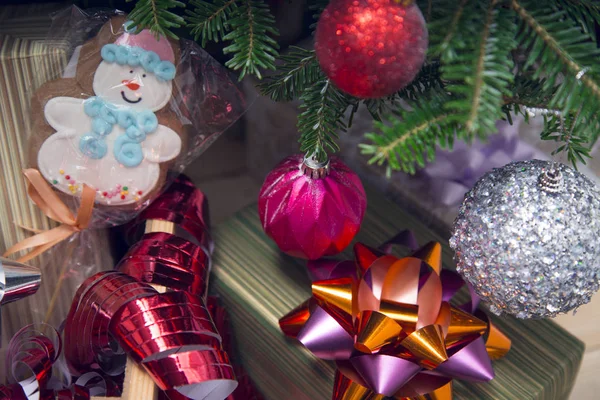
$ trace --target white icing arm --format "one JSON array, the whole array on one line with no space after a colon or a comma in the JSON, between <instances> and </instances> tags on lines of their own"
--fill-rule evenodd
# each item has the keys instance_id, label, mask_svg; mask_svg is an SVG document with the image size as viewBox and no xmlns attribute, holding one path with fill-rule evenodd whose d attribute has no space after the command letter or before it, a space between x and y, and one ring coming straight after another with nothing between
<instances>
[{"instance_id":1,"label":"white icing arm","mask_svg":"<svg viewBox=\"0 0 600 400\"><path fill-rule=\"evenodd\" d=\"M161 163L173 159L179 155L182 145L180 136L174 131L168 127L163 125L159 125L155 132L148 134L145 141L142 143L145 159L150 162L157 163Z\"/></svg>"},{"instance_id":2,"label":"white icing arm","mask_svg":"<svg viewBox=\"0 0 600 400\"><path fill-rule=\"evenodd\" d=\"M85 132L91 130L91 119L84 113L83 106L84 99L65 97L57 97L49 100L44 107L44 112L45 118L49 125L53 127L58 132L65 131L74 132L72 131Z\"/></svg>"}]
</instances>

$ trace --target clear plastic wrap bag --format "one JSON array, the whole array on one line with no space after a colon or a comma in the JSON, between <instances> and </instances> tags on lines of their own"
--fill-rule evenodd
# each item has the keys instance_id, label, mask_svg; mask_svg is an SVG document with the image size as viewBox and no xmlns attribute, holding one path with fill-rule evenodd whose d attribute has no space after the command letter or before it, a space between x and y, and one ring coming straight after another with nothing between
<instances>
[{"instance_id":1,"label":"clear plastic wrap bag","mask_svg":"<svg viewBox=\"0 0 600 400\"><path fill-rule=\"evenodd\" d=\"M246 107L242 94L225 69L195 43L187 40L157 39L148 29L137 33L124 15L117 12L97 12L86 14L74 7L55 17L48 42L69 47L70 61L64 75L45 84L32 95L32 124L30 162L53 187L72 211L76 209L85 183L96 191L93 218L89 226L93 228L120 225L130 220L153 200L167 184L210 145L216 138L242 115Z\"/></svg>"}]
</instances>

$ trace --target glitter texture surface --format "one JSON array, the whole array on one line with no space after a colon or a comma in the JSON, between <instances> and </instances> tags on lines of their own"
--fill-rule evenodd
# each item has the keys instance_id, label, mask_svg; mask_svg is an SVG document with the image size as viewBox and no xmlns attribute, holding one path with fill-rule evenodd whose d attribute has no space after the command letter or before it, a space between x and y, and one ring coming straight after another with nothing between
<instances>
[{"instance_id":1,"label":"glitter texture surface","mask_svg":"<svg viewBox=\"0 0 600 400\"><path fill-rule=\"evenodd\" d=\"M393 0L332 0L321 14L316 30L315 43L316 54L322 69L331 80L342 90L352 95L363 98L375 98L393 94L413 80L423 64L428 44L428 34L423 15L415 3L407 6Z\"/></svg>"},{"instance_id":2,"label":"glitter texture surface","mask_svg":"<svg viewBox=\"0 0 600 400\"><path fill-rule=\"evenodd\" d=\"M550 317L574 309L590 301L592 295L599 289L600 269L598 262L600 248L597 244L600 237L600 194L597 186L580 173L562 164L556 164L562 175L561 186L556 194L546 191L539 185L539 176L552 167L552 162L534 160L512 163L488 173L466 195L455 223L450 245L455 251L458 272L475 287L477 292L490 306L491 311L497 314L508 313L520 318Z\"/></svg>"}]
</instances>

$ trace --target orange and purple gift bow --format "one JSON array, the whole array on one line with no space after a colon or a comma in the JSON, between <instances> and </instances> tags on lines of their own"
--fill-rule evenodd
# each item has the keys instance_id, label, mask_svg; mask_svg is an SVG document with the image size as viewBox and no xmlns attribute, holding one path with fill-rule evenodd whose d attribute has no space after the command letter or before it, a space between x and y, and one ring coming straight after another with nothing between
<instances>
[{"instance_id":1,"label":"orange and purple gift bow","mask_svg":"<svg viewBox=\"0 0 600 400\"><path fill-rule=\"evenodd\" d=\"M337 369L333 400L379 400L389 396L398 399L433 399L446 400L452 398L452 379L458 379L479 382L489 381L495 377L490 360L499 358L508 352L511 343L478 308L479 299L470 287L471 301L456 308L448 302L466 284L456 273L442 269L440 244L432 242L418 249L413 234L405 230L386 245L382 252L359 243L354 246L356 262L323 260L309 263L309 270L313 276L312 297L280 320L280 327L287 336L296 338L318 358L336 361ZM388 254L391 244L401 244L414 251L409 257L400 258Z\"/></svg>"}]
</instances>

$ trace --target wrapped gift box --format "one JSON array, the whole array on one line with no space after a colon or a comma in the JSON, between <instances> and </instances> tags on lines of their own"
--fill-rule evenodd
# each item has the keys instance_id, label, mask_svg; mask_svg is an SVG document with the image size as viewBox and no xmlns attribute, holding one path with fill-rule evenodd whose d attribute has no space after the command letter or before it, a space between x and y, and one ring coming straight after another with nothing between
<instances>
[{"instance_id":1,"label":"wrapped gift box","mask_svg":"<svg viewBox=\"0 0 600 400\"><path fill-rule=\"evenodd\" d=\"M310 296L310 282L305 270L305 261L283 255L275 245L263 232L255 206L251 205L214 229L214 238L217 245L214 262L212 287L222 298L231 315L233 330L239 349L239 358L267 400L323 400L331 398L334 376L333 363L318 360L294 340L286 339L279 329L278 319ZM577 374L584 350L583 343L550 320L521 321L511 318L492 318L497 325L512 341L512 349L505 358L494 362L496 377L491 383L471 384L455 381L455 399L501 400L550 399L562 400L567 399ZM422 244L432 240L442 243L444 268L453 268L452 253L447 244L449 233L443 229L424 224L416 213L406 211L371 189L367 191L369 203L367 213L357 240L376 247L403 229L411 229ZM350 247L342 256L348 258L352 256Z\"/></svg>"},{"instance_id":2,"label":"wrapped gift box","mask_svg":"<svg viewBox=\"0 0 600 400\"><path fill-rule=\"evenodd\" d=\"M28 198L22 169L28 165L29 153L28 139L29 133L29 114L30 98L34 90L47 81L60 76L67 64L68 52L64 42L56 42L50 47L44 41L51 27L52 21L49 14L64 8L64 4L47 4L17 5L0 8L0 208L0 255L8 248L29 235L26 230L16 227L15 222L30 228L45 230L55 225ZM50 251L27 263L41 268L43 272L41 287L35 295L8 305L2 308L0 359L4 359L6 344L17 330L28 324L45 321L58 327L68 312L73 294L81 281L96 268L105 268L114 266L109 248L107 231L87 231L82 233L85 237L84 241L65 241ZM5 376L3 361L0 365L0 384ZM83 242L88 246L77 246ZM107 250L98 252L99 247Z\"/></svg>"}]
</instances>

